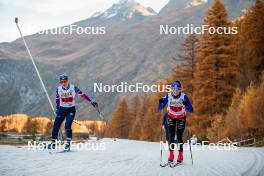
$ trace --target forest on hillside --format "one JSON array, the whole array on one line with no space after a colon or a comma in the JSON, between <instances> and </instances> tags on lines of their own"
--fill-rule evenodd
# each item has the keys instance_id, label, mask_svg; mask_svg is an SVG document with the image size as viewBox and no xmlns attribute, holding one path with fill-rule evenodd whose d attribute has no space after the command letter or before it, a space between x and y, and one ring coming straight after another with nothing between
<instances>
[{"instance_id":1,"label":"forest on hillside","mask_svg":"<svg viewBox=\"0 0 264 176\"><path fill-rule=\"evenodd\" d=\"M260 0L256 0L255 5L246 11L244 15L234 20L229 20L227 11L220 0L215 0L213 4L203 19L203 24L215 27L230 27L234 26L238 27L238 34L234 35L216 34L188 35L182 45L181 53L175 53L175 68L172 73L159 84L170 84L176 80L180 80L183 86L183 90L190 98L193 104L194 109L194 113L189 116L185 137L195 134L201 139L214 141L218 141L227 137L233 140L254 137L264 137L264 131L264 40L264 3ZM134 96L131 100L127 101L127 97L122 97L119 102L110 120L105 133L105 137L125 138L139 140L156 141L160 141L161 113L157 111L158 100L166 94L164 93L156 93L154 94L139 94Z\"/></svg>"}]
</instances>

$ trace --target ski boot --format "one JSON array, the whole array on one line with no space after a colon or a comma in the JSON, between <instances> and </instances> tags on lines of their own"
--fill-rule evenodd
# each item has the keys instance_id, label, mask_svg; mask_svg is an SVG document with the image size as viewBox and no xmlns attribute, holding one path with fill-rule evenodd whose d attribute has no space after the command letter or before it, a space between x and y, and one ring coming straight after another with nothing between
<instances>
[{"instance_id":1,"label":"ski boot","mask_svg":"<svg viewBox=\"0 0 264 176\"><path fill-rule=\"evenodd\" d=\"M50 150L55 149L56 145L56 140L52 140L51 143L49 143L47 148Z\"/></svg>"},{"instance_id":2,"label":"ski boot","mask_svg":"<svg viewBox=\"0 0 264 176\"><path fill-rule=\"evenodd\" d=\"M174 158L174 151L172 149L170 152L169 150L169 155L168 162L173 162Z\"/></svg>"},{"instance_id":3,"label":"ski boot","mask_svg":"<svg viewBox=\"0 0 264 176\"><path fill-rule=\"evenodd\" d=\"M183 151L179 151L178 156L177 162L180 163L183 161Z\"/></svg>"},{"instance_id":4,"label":"ski boot","mask_svg":"<svg viewBox=\"0 0 264 176\"><path fill-rule=\"evenodd\" d=\"M70 149L71 141L67 141L64 145L64 151L70 151Z\"/></svg>"}]
</instances>

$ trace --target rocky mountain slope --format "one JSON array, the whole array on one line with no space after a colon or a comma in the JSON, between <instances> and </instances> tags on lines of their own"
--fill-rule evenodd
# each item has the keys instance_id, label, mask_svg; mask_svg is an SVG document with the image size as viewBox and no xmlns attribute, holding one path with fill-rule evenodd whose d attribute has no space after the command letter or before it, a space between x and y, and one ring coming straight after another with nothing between
<instances>
[{"instance_id":1,"label":"rocky mountain slope","mask_svg":"<svg viewBox=\"0 0 264 176\"><path fill-rule=\"evenodd\" d=\"M74 23L74 25L83 26L106 26L106 34L102 35L79 35L75 34L69 35L44 35L36 34L25 37L33 56L34 56L50 95L54 99L56 86L58 85L57 75L67 72L70 75L71 81L97 100L101 106L105 115L109 117L122 93L93 93L93 83L114 84L118 84L123 81L132 84L137 82L141 82L147 84L152 84L165 77L175 65L172 56L176 55L182 41L185 36L179 35L159 35L160 24L179 26L193 23L197 25L201 24L204 16L211 3L210 0L171 0L158 14L150 8L141 5L132 0L122 0L103 12L99 12L87 19ZM26 113L35 116L46 116L52 114L47 101L28 57L21 39L18 39L12 42L0 44L0 85L1 87L0 94L2 98L0 102L0 115L4 115L12 113ZM233 17L241 15L243 9L247 7L255 1L243 1L223 0ZM77 118L81 119L96 118L96 114L86 102L78 103L78 110Z\"/></svg>"}]
</instances>

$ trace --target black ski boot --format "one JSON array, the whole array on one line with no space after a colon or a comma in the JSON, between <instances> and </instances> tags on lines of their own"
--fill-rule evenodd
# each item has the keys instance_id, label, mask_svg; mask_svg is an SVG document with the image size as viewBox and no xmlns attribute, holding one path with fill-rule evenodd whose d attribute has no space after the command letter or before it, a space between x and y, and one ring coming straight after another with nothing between
<instances>
[{"instance_id":1,"label":"black ski boot","mask_svg":"<svg viewBox=\"0 0 264 176\"><path fill-rule=\"evenodd\" d=\"M54 140L52 140L50 144L49 143L47 148L50 150L55 149L56 145L56 141Z\"/></svg>"},{"instance_id":2,"label":"black ski boot","mask_svg":"<svg viewBox=\"0 0 264 176\"><path fill-rule=\"evenodd\" d=\"M71 141L67 141L64 145L64 151L70 151L70 149Z\"/></svg>"}]
</instances>

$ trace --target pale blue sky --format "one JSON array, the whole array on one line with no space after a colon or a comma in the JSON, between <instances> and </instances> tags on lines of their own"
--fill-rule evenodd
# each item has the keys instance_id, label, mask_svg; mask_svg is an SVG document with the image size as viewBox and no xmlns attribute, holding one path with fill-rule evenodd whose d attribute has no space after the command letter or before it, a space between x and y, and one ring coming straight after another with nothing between
<instances>
[{"instance_id":1,"label":"pale blue sky","mask_svg":"<svg viewBox=\"0 0 264 176\"><path fill-rule=\"evenodd\" d=\"M106 10L108 8L114 3L118 2L120 0L54 0L0 0L0 42L9 42L19 38L19 34L16 28L14 21L14 17L19 17L20 22L20 26L25 36L27 35L35 33L38 31L64 25L70 24L77 21L85 19L92 15L94 12ZM169 0L135 0L145 6L151 7L157 12L168 3Z\"/></svg>"}]
</instances>

